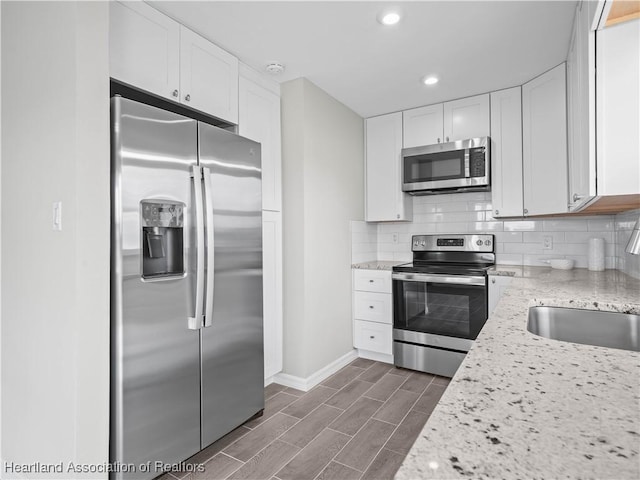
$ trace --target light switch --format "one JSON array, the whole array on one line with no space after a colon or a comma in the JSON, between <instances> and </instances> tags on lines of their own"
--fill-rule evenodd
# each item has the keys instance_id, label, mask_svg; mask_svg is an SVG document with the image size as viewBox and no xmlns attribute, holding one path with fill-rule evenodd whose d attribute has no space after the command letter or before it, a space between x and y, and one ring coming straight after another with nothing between
<instances>
[{"instance_id":1,"label":"light switch","mask_svg":"<svg viewBox=\"0 0 640 480\"><path fill-rule=\"evenodd\" d=\"M62 201L53 202L53 216L52 229L55 231L62 231Z\"/></svg>"}]
</instances>

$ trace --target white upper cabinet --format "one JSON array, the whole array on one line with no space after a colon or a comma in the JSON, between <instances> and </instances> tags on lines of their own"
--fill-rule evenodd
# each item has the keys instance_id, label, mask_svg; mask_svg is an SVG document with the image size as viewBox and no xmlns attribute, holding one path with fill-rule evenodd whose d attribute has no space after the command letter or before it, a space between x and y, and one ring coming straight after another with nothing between
<instances>
[{"instance_id":1,"label":"white upper cabinet","mask_svg":"<svg viewBox=\"0 0 640 480\"><path fill-rule=\"evenodd\" d=\"M523 121L523 163L524 215L538 215L564 213L568 212L567 159L566 83L565 63L558 66L523 85L522 89Z\"/></svg>"},{"instance_id":2,"label":"white upper cabinet","mask_svg":"<svg viewBox=\"0 0 640 480\"><path fill-rule=\"evenodd\" d=\"M394 113L366 119L366 221L410 221L412 217L412 199L402 191L401 168L402 128L402 112Z\"/></svg>"},{"instance_id":3,"label":"white upper cabinet","mask_svg":"<svg viewBox=\"0 0 640 480\"><path fill-rule=\"evenodd\" d=\"M490 99L489 94L484 94L444 103L443 113L444 135L444 141L447 142L472 138L488 136L490 131L489 108Z\"/></svg>"},{"instance_id":4,"label":"white upper cabinet","mask_svg":"<svg viewBox=\"0 0 640 480\"><path fill-rule=\"evenodd\" d=\"M403 148L407 148L426 145L434 144L443 142L443 103L429 106L412 109L402 112L403 122Z\"/></svg>"},{"instance_id":5,"label":"white upper cabinet","mask_svg":"<svg viewBox=\"0 0 640 480\"><path fill-rule=\"evenodd\" d=\"M262 188L263 210L281 211L282 207L281 181L282 173L281 148L280 97L275 93L252 81L241 76L239 80L239 134L261 143L262 161Z\"/></svg>"},{"instance_id":6,"label":"white upper cabinet","mask_svg":"<svg viewBox=\"0 0 640 480\"><path fill-rule=\"evenodd\" d=\"M181 26L180 31L181 66L180 75L181 102L202 111L235 124L238 124L238 59L185 27Z\"/></svg>"},{"instance_id":7,"label":"white upper cabinet","mask_svg":"<svg viewBox=\"0 0 640 480\"><path fill-rule=\"evenodd\" d=\"M180 27L178 23L142 2L110 2L110 76L125 83L132 85L165 98L177 101L180 87L179 57Z\"/></svg>"},{"instance_id":8,"label":"white upper cabinet","mask_svg":"<svg viewBox=\"0 0 640 480\"><path fill-rule=\"evenodd\" d=\"M523 215L522 150L522 127L521 86L491 93L491 149L492 165L491 172L493 217L510 217Z\"/></svg>"},{"instance_id":9,"label":"white upper cabinet","mask_svg":"<svg viewBox=\"0 0 640 480\"><path fill-rule=\"evenodd\" d=\"M231 123L238 124L238 60L223 50L143 2L110 2L110 76L130 85L191 107Z\"/></svg>"},{"instance_id":10,"label":"white upper cabinet","mask_svg":"<svg viewBox=\"0 0 640 480\"><path fill-rule=\"evenodd\" d=\"M597 164L597 195L623 195L640 193L640 143L638 139L640 128L640 19L624 22L597 31Z\"/></svg>"},{"instance_id":11,"label":"white upper cabinet","mask_svg":"<svg viewBox=\"0 0 640 480\"><path fill-rule=\"evenodd\" d=\"M408 148L418 146L450 142L458 140L488 136L490 130L489 93L448 102L413 109L402 112L403 116L403 147Z\"/></svg>"},{"instance_id":12,"label":"white upper cabinet","mask_svg":"<svg viewBox=\"0 0 640 480\"><path fill-rule=\"evenodd\" d=\"M568 138L569 209L574 210L579 209L586 202L596 194L596 178L595 173L596 165L595 138L595 103L589 100L595 97L595 33L590 28L592 16L588 10L587 2L580 2L577 7L567 61Z\"/></svg>"}]
</instances>

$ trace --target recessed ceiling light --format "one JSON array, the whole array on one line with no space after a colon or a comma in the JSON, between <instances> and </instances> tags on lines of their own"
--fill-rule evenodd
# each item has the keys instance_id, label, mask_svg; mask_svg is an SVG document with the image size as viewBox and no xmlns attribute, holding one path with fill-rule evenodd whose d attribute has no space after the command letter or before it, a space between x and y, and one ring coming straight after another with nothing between
<instances>
[{"instance_id":1,"label":"recessed ceiling light","mask_svg":"<svg viewBox=\"0 0 640 480\"><path fill-rule=\"evenodd\" d=\"M385 12L381 14L378 21L384 25L393 25L399 22L400 18L400 17L399 13L395 12Z\"/></svg>"},{"instance_id":2,"label":"recessed ceiling light","mask_svg":"<svg viewBox=\"0 0 640 480\"><path fill-rule=\"evenodd\" d=\"M437 77L433 76L428 76L423 79L423 83L426 85L432 85L436 84L439 80Z\"/></svg>"}]
</instances>

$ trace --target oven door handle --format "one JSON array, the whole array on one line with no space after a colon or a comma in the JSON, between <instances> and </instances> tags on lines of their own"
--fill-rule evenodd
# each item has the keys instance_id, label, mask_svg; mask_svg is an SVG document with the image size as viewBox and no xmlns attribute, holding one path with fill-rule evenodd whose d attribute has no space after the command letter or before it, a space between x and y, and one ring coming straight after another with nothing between
<instances>
[{"instance_id":1,"label":"oven door handle","mask_svg":"<svg viewBox=\"0 0 640 480\"><path fill-rule=\"evenodd\" d=\"M392 273L392 279L394 280L420 282L427 283L458 284L463 285L469 285L486 286L486 278L483 276L460 276L438 275L415 274L409 273Z\"/></svg>"}]
</instances>

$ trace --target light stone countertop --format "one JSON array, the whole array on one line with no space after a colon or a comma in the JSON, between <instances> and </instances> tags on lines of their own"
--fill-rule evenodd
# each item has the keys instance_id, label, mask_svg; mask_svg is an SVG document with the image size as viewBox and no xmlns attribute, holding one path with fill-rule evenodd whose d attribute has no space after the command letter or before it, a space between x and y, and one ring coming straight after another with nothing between
<instances>
[{"instance_id":1,"label":"light stone countertop","mask_svg":"<svg viewBox=\"0 0 640 480\"><path fill-rule=\"evenodd\" d=\"M391 271L393 266L400 265L408 262L396 261L384 261L374 260L372 261L352 264L352 269L382 270L386 270Z\"/></svg>"},{"instance_id":2,"label":"light stone countertop","mask_svg":"<svg viewBox=\"0 0 640 480\"><path fill-rule=\"evenodd\" d=\"M529 333L526 327L529 306L550 305L640 313L640 281L615 270L592 272L585 269L556 270L546 267L500 267L496 270L514 271L515 276L419 436L396 476L396 480L477 478L502 479L530 478L543 479L640 479L640 353L552 340Z\"/></svg>"}]
</instances>

